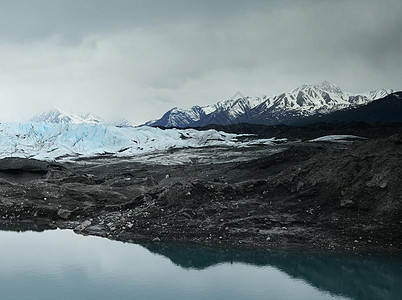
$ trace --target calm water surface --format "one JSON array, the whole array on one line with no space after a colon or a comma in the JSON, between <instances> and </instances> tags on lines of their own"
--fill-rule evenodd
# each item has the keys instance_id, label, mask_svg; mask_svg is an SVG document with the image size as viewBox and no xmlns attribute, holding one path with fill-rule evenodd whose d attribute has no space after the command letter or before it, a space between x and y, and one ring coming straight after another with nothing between
<instances>
[{"instance_id":1,"label":"calm water surface","mask_svg":"<svg viewBox=\"0 0 402 300\"><path fill-rule=\"evenodd\" d=\"M237 251L207 248L159 245L154 244L142 245L128 244L95 237L84 237L65 230L55 230L42 232L22 232L0 231L0 299L158 299L351 299L388 299L402 299L402 260L400 256L358 256L303 254L276 252L263 252Z\"/></svg>"}]
</instances>

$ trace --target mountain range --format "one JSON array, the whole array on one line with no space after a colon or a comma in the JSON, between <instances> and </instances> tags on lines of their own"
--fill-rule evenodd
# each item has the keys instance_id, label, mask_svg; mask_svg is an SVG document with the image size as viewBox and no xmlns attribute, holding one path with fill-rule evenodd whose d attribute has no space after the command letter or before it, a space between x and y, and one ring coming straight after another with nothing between
<instances>
[{"instance_id":1,"label":"mountain range","mask_svg":"<svg viewBox=\"0 0 402 300\"><path fill-rule=\"evenodd\" d=\"M58 109L54 109L39 113L29 120L31 122L42 122L53 123L74 124L96 124L107 123L103 119L91 113L79 114L70 113L62 111Z\"/></svg>"},{"instance_id":2,"label":"mountain range","mask_svg":"<svg viewBox=\"0 0 402 300\"><path fill-rule=\"evenodd\" d=\"M113 122L109 122L98 116L92 113L83 113L85 114L67 112L57 109L53 109L48 111L42 112L36 115L29 120L29 122L39 123L40 122L51 123L74 124L109 124L114 125L118 127L133 127L127 120L123 119Z\"/></svg>"},{"instance_id":3,"label":"mountain range","mask_svg":"<svg viewBox=\"0 0 402 300\"><path fill-rule=\"evenodd\" d=\"M317 122L338 122L359 121L400 122L400 102L398 97L384 98L395 91L385 89L357 94L342 91L339 87L331 83L325 81L319 84L309 85L303 85L291 91L270 97L243 97L218 102L212 105L196 106L186 110L175 107L164 114L160 119L148 122L142 125L170 128L202 127L210 125L228 125L244 123L252 124L273 125L283 124L292 125L304 125ZM39 113L28 121L33 122L72 124L109 124L121 127L133 127L126 119L115 122L109 122L92 113L78 114L70 113L57 109ZM387 99L379 102L374 100L383 99Z\"/></svg>"},{"instance_id":4,"label":"mountain range","mask_svg":"<svg viewBox=\"0 0 402 300\"><path fill-rule=\"evenodd\" d=\"M172 127L197 127L206 126L211 124L224 125L242 123L271 125L284 124L294 124L308 117L325 115L333 112L357 107L365 105L377 99L382 98L392 93L394 91L385 89L357 94L342 91L339 87L327 81L313 85L303 85L289 92L283 93L279 95L270 97L265 96L261 97L244 97L219 102L213 105L199 106L194 106L188 110L180 109L176 107L165 113L160 119L148 122L144 124L149 126Z\"/></svg>"},{"instance_id":5,"label":"mountain range","mask_svg":"<svg viewBox=\"0 0 402 300\"><path fill-rule=\"evenodd\" d=\"M362 122L370 122L393 123L397 122L402 123L402 92L395 92L382 98L370 102L366 105L362 105L343 109L327 114L319 114L304 118L292 124L300 126L316 123L333 123Z\"/></svg>"}]
</instances>

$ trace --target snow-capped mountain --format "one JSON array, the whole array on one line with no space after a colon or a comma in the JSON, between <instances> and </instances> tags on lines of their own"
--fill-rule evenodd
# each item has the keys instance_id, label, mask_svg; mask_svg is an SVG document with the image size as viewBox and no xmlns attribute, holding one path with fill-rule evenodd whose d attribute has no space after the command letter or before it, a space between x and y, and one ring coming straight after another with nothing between
<instances>
[{"instance_id":1,"label":"snow-capped mountain","mask_svg":"<svg viewBox=\"0 0 402 300\"><path fill-rule=\"evenodd\" d=\"M29 122L33 122L38 123L42 122L47 123L77 124L105 124L114 125L118 127L134 127L128 120L124 119L120 119L116 121L108 121L92 113L79 114L71 113L66 112L58 109L51 109L53 110L46 111L38 114L29 120Z\"/></svg>"},{"instance_id":2,"label":"snow-capped mountain","mask_svg":"<svg viewBox=\"0 0 402 300\"><path fill-rule=\"evenodd\" d=\"M118 127L134 127L128 120L124 119L120 119L118 120L110 123L110 124L114 125Z\"/></svg>"},{"instance_id":3,"label":"snow-capped mountain","mask_svg":"<svg viewBox=\"0 0 402 300\"><path fill-rule=\"evenodd\" d=\"M368 122L373 123L377 122L384 123L402 123L402 92L395 92L386 96L371 102L366 105L361 105L347 108L323 115L321 114L304 118L294 124L300 126L320 122L330 123L353 122Z\"/></svg>"},{"instance_id":4,"label":"snow-capped mountain","mask_svg":"<svg viewBox=\"0 0 402 300\"><path fill-rule=\"evenodd\" d=\"M81 114L76 114L64 112L57 109L53 109L48 111L40 113L35 116L31 118L30 122L42 122L53 123L76 124L96 124L107 123L103 119L91 113Z\"/></svg>"},{"instance_id":5,"label":"snow-capped mountain","mask_svg":"<svg viewBox=\"0 0 402 300\"><path fill-rule=\"evenodd\" d=\"M215 124L224 125L238 123L245 123L274 125L283 123L290 124L305 117L321 114L325 114L350 107L364 105L376 99L381 98L393 92L392 90L383 90L367 92L362 94L356 94L344 92L337 86L326 81L313 85L303 85L289 92L283 93L279 95L271 97L266 96L253 98L245 97L232 100L221 101L213 105L201 106L195 106L188 110L183 110L178 108L174 108L163 115L161 119L155 121L151 121L145 124L151 126L176 127L193 127L204 126L210 124Z\"/></svg>"},{"instance_id":6,"label":"snow-capped mountain","mask_svg":"<svg viewBox=\"0 0 402 300\"><path fill-rule=\"evenodd\" d=\"M190 127L203 126L209 124L230 124L234 120L239 120L247 118L249 111L259 105L266 97L258 98L245 97L243 98L239 98L235 100L227 100L219 102L213 105L201 106L194 106L188 110L180 109L176 107L164 114L161 119L147 122L143 125L151 126L174 127ZM239 123L238 121L233 123Z\"/></svg>"}]
</instances>

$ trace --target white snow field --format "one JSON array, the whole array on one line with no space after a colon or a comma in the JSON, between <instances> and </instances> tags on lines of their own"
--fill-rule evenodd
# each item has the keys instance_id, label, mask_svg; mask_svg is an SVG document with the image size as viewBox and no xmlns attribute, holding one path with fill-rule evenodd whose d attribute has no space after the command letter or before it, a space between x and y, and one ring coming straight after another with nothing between
<instances>
[{"instance_id":1,"label":"white snow field","mask_svg":"<svg viewBox=\"0 0 402 300\"><path fill-rule=\"evenodd\" d=\"M231 147L236 146L246 146L250 144L237 142L237 135L220 132L214 130L202 131L191 129L182 130L176 129L164 130L147 126L134 128L120 128L112 125L98 124L85 124L39 123L6 123L0 124L0 158L15 157L32 158L51 161L56 160L69 160L80 157L92 157L104 154L112 154L117 157L125 157L148 153L175 148L199 148L213 146Z\"/></svg>"},{"instance_id":2,"label":"white snow field","mask_svg":"<svg viewBox=\"0 0 402 300\"><path fill-rule=\"evenodd\" d=\"M352 140L365 139L365 138L357 136L351 135L329 135L325 136L310 140L310 142L343 142Z\"/></svg>"}]
</instances>

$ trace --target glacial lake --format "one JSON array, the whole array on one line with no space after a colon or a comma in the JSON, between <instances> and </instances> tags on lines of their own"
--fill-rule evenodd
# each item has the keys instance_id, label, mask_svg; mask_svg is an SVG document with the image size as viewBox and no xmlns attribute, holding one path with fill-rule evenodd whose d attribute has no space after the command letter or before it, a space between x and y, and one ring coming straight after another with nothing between
<instances>
[{"instance_id":1,"label":"glacial lake","mask_svg":"<svg viewBox=\"0 0 402 300\"><path fill-rule=\"evenodd\" d=\"M261 251L239 251L203 247L157 244L150 243L141 245L117 242L95 237L77 235L70 230L53 230L41 232L24 231L26 232L0 231L0 299L166 299L331 299L388 299L402 299L402 256L377 255L367 256Z\"/></svg>"}]
</instances>

